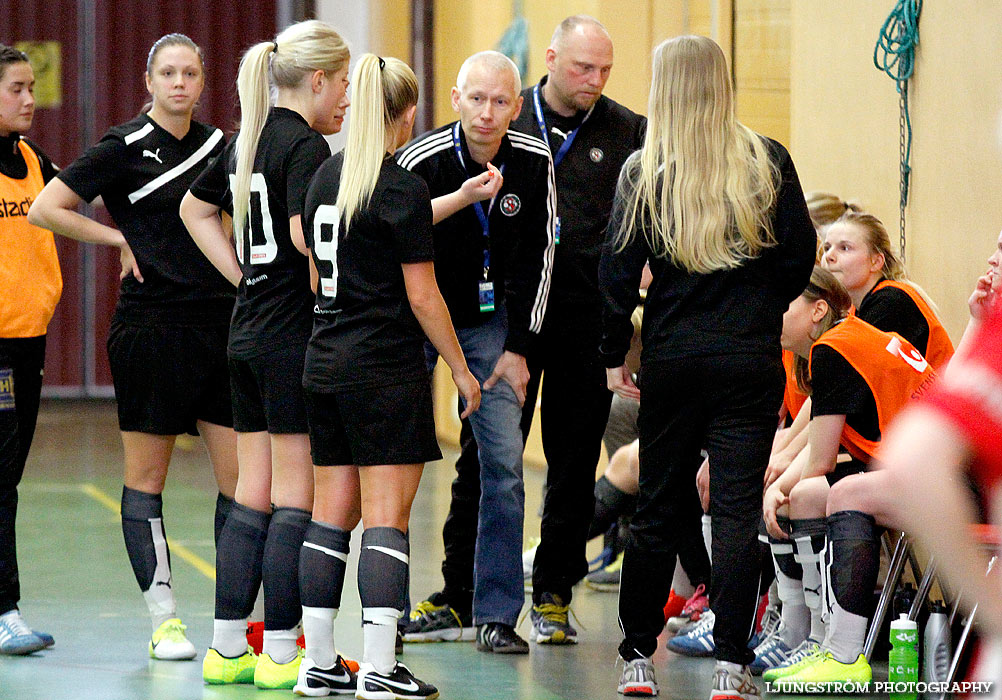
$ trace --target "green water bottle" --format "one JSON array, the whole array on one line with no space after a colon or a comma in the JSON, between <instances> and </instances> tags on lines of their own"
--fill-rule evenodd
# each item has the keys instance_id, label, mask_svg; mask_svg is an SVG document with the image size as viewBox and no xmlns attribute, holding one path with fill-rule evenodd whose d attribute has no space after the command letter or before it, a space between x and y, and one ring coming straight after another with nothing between
<instances>
[{"instance_id":1,"label":"green water bottle","mask_svg":"<svg viewBox=\"0 0 1002 700\"><path fill-rule=\"evenodd\" d=\"M892 645L888 660L888 679L890 683L908 683L907 692L894 692L906 688L895 688L892 684L890 696L892 700L914 700L918 697L914 689L919 677L918 632L916 622L908 619L907 614L901 614L898 619L891 622L890 640Z\"/></svg>"}]
</instances>

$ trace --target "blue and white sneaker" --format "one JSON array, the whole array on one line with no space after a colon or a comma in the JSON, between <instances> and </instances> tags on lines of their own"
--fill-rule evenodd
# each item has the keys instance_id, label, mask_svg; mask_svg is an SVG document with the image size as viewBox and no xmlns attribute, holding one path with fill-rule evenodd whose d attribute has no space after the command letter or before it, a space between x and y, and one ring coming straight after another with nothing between
<instances>
[{"instance_id":1,"label":"blue and white sneaker","mask_svg":"<svg viewBox=\"0 0 1002 700\"><path fill-rule=\"evenodd\" d=\"M757 676L770 669L776 668L788 662L792 655L794 650L785 643L780 634L775 635L766 639L755 648L755 660L748 666L751 673Z\"/></svg>"},{"instance_id":2,"label":"blue and white sneaker","mask_svg":"<svg viewBox=\"0 0 1002 700\"><path fill-rule=\"evenodd\" d=\"M698 622L689 630L676 636L667 642L667 648L671 651L682 655L694 657L708 657L713 656L715 649L713 634L713 629L715 618L713 611L707 610L701 616Z\"/></svg>"},{"instance_id":3,"label":"blue and white sneaker","mask_svg":"<svg viewBox=\"0 0 1002 700\"><path fill-rule=\"evenodd\" d=\"M32 633L41 639L45 647L45 648L53 647L55 642L52 635L38 630L32 630Z\"/></svg>"},{"instance_id":4,"label":"blue and white sneaker","mask_svg":"<svg viewBox=\"0 0 1002 700\"><path fill-rule=\"evenodd\" d=\"M761 622L761 627L760 631L753 635L748 645L750 649L754 650L767 641L778 635L784 627L780 612L774 608L767 608Z\"/></svg>"},{"instance_id":5,"label":"blue and white sneaker","mask_svg":"<svg viewBox=\"0 0 1002 700\"><path fill-rule=\"evenodd\" d=\"M19 610L15 609L0 615L0 654L9 655L26 655L42 649L48 646L45 640L33 632L27 625L21 616Z\"/></svg>"}]
</instances>

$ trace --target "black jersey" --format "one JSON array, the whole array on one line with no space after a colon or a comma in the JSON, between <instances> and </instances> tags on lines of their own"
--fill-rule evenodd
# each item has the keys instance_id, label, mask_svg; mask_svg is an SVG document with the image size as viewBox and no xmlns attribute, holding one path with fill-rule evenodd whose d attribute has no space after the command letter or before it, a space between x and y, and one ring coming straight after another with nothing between
<instances>
[{"instance_id":1,"label":"black jersey","mask_svg":"<svg viewBox=\"0 0 1002 700\"><path fill-rule=\"evenodd\" d=\"M509 130L491 164L502 169L504 182L493 202L481 203L490 227L487 241L473 204L434 225L434 243L436 276L456 328L479 326L490 317L490 312L481 311L479 285L486 280L493 283L495 303L505 302L509 328L505 348L524 356L541 330L551 283L555 240L556 194L551 154L545 144L536 137ZM397 159L401 166L421 176L426 181L432 198L455 192L467 178L485 171L470 156L462 129L454 122L420 136L398 153ZM454 147L458 137L462 160ZM485 249L489 254L490 265L485 267Z\"/></svg>"},{"instance_id":2,"label":"black jersey","mask_svg":"<svg viewBox=\"0 0 1002 700\"><path fill-rule=\"evenodd\" d=\"M249 232L234 231L234 242L243 277L240 283L231 326L229 352L231 356L245 359L263 354L287 342L307 343L312 327L313 294L310 288L308 259L292 244L288 219L302 214L306 191L312 176L330 153L328 143L296 111L275 107L268 116L257 147L251 179L251 195L248 216ZM190 188L193 196L232 212L232 184L236 167L235 136L222 155L212 163Z\"/></svg>"},{"instance_id":3,"label":"black jersey","mask_svg":"<svg viewBox=\"0 0 1002 700\"><path fill-rule=\"evenodd\" d=\"M117 313L122 318L133 322L182 323L205 321L217 322L229 316L233 303L232 286L208 261L194 243L179 216L180 202L189 187L208 162L222 151L224 140L220 129L193 121L187 133L180 141L145 114L121 125L113 127L98 142L56 176L85 201L90 202L99 196L131 248L144 279L142 284L130 275L122 281Z\"/></svg>"},{"instance_id":4,"label":"black jersey","mask_svg":"<svg viewBox=\"0 0 1002 700\"><path fill-rule=\"evenodd\" d=\"M907 293L895 287L886 286L879 289L872 289L863 299L857 312L859 318L886 332L896 332L908 341L925 356L927 352L930 332L929 323L916 304Z\"/></svg>"},{"instance_id":5,"label":"black jersey","mask_svg":"<svg viewBox=\"0 0 1002 700\"><path fill-rule=\"evenodd\" d=\"M878 413L872 390L863 377L840 353L830 346L819 344L814 347L811 356L810 372L812 387L812 398L811 417L827 415L846 415L846 424L868 440L880 440Z\"/></svg>"},{"instance_id":6,"label":"black jersey","mask_svg":"<svg viewBox=\"0 0 1002 700\"><path fill-rule=\"evenodd\" d=\"M338 153L320 168L309 187L304 212L304 232L320 277L316 299L313 331L307 351L303 386L315 393L350 387L359 388L391 385L402 381L427 380L423 348L425 336L408 303L401 264L433 261L432 210L428 187L422 179L400 167L390 156L385 159L369 204L355 215L347 233L336 204L344 153Z\"/></svg>"},{"instance_id":7,"label":"black jersey","mask_svg":"<svg viewBox=\"0 0 1002 700\"><path fill-rule=\"evenodd\" d=\"M541 136L535 92L538 87L538 102L547 131L545 135L555 159L555 173L559 215L559 240L555 253L554 273L547 320L547 329L557 320L560 333L580 326L593 337L596 354L601 308L598 287L598 264L607 225L612 209L619 172L627 157L642 146L647 119L602 95L589 112L582 111L570 117L561 116L552 110L543 98L542 89L546 82L545 76L538 85L522 91L523 107L518 118L512 122L512 128L536 136ZM557 163L556 158L571 132L574 140Z\"/></svg>"}]
</instances>

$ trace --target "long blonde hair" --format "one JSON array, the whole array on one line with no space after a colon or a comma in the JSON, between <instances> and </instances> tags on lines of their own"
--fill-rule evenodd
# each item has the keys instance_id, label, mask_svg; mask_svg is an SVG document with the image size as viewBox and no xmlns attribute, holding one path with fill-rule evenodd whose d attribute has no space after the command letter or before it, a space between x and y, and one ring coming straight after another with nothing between
<instances>
[{"instance_id":1,"label":"long blonde hair","mask_svg":"<svg viewBox=\"0 0 1002 700\"><path fill-rule=\"evenodd\" d=\"M241 127L236 140L236 169L233 190L233 223L235 232L242 230L247 218L250 200L250 182L258 143L271 106L271 80L279 88L297 88L313 71L322 70L329 76L343 68L350 59L349 49L338 33L327 24L316 20L309 20L292 25L279 34L273 42L261 42L248 49L241 61L237 79L237 84L241 113Z\"/></svg>"},{"instance_id":2,"label":"long blonde hair","mask_svg":"<svg viewBox=\"0 0 1002 700\"><path fill-rule=\"evenodd\" d=\"M409 107L418 103L418 85L416 76L407 64L395 58L381 58L372 54L365 54L357 62L352 79L354 86L353 115L348 128L336 205L343 218L346 234L354 216L369 202L377 182L382 162L392 144L393 126Z\"/></svg>"},{"instance_id":3,"label":"long blonde hair","mask_svg":"<svg viewBox=\"0 0 1002 700\"><path fill-rule=\"evenodd\" d=\"M626 198L617 234L620 250L644 227L654 253L693 273L705 273L736 267L775 243L771 220L778 177L763 139L735 119L731 79L722 50L710 38L684 35L661 43L653 53L653 75L648 107L649 119L643 149L629 158L620 177L620 198Z\"/></svg>"}]
</instances>

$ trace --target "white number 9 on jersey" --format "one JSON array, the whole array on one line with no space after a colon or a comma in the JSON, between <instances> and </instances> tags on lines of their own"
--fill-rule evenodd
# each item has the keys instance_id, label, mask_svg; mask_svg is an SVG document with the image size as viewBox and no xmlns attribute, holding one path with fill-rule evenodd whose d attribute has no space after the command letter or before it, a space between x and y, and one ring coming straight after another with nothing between
<instances>
[{"instance_id":1,"label":"white number 9 on jersey","mask_svg":"<svg viewBox=\"0 0 1002 700\"><path fill-rule=\"evenodd\" d=\"M324 204L318 207L313 218L313 250L318 260L329 263L331 267L330 276L324 277L326 270L318 267L319 279L319 289L324 296L332 298L336 297L338 272L337 265L337 256L338 234L340 215L337 206ZM331 237L326 241L323 236L325 226L329 228Z\"/></svg>"},{"instance_id":2,"label":"white number 9 on jersey","mask_svg":"<svg viewBox=\"0 0 1002 700\"><path fill-rule=\"evenodd\" d=\"M250 182L250 199L248 209L246 230L250 231L246 239L249 244L249 264L254 265L270 263L277 257L278 247L274 233L269 204L267 184L263 174L252 172ZM239 263L245 263L245 243L243 232L234 230L234 243ZM236 187L236 178L234 174L229 174L231 193ZM253 206L256 192L259 205L257 209ZM255 243L255 232L264 242Z\"/></svg>"}]
</instances>

